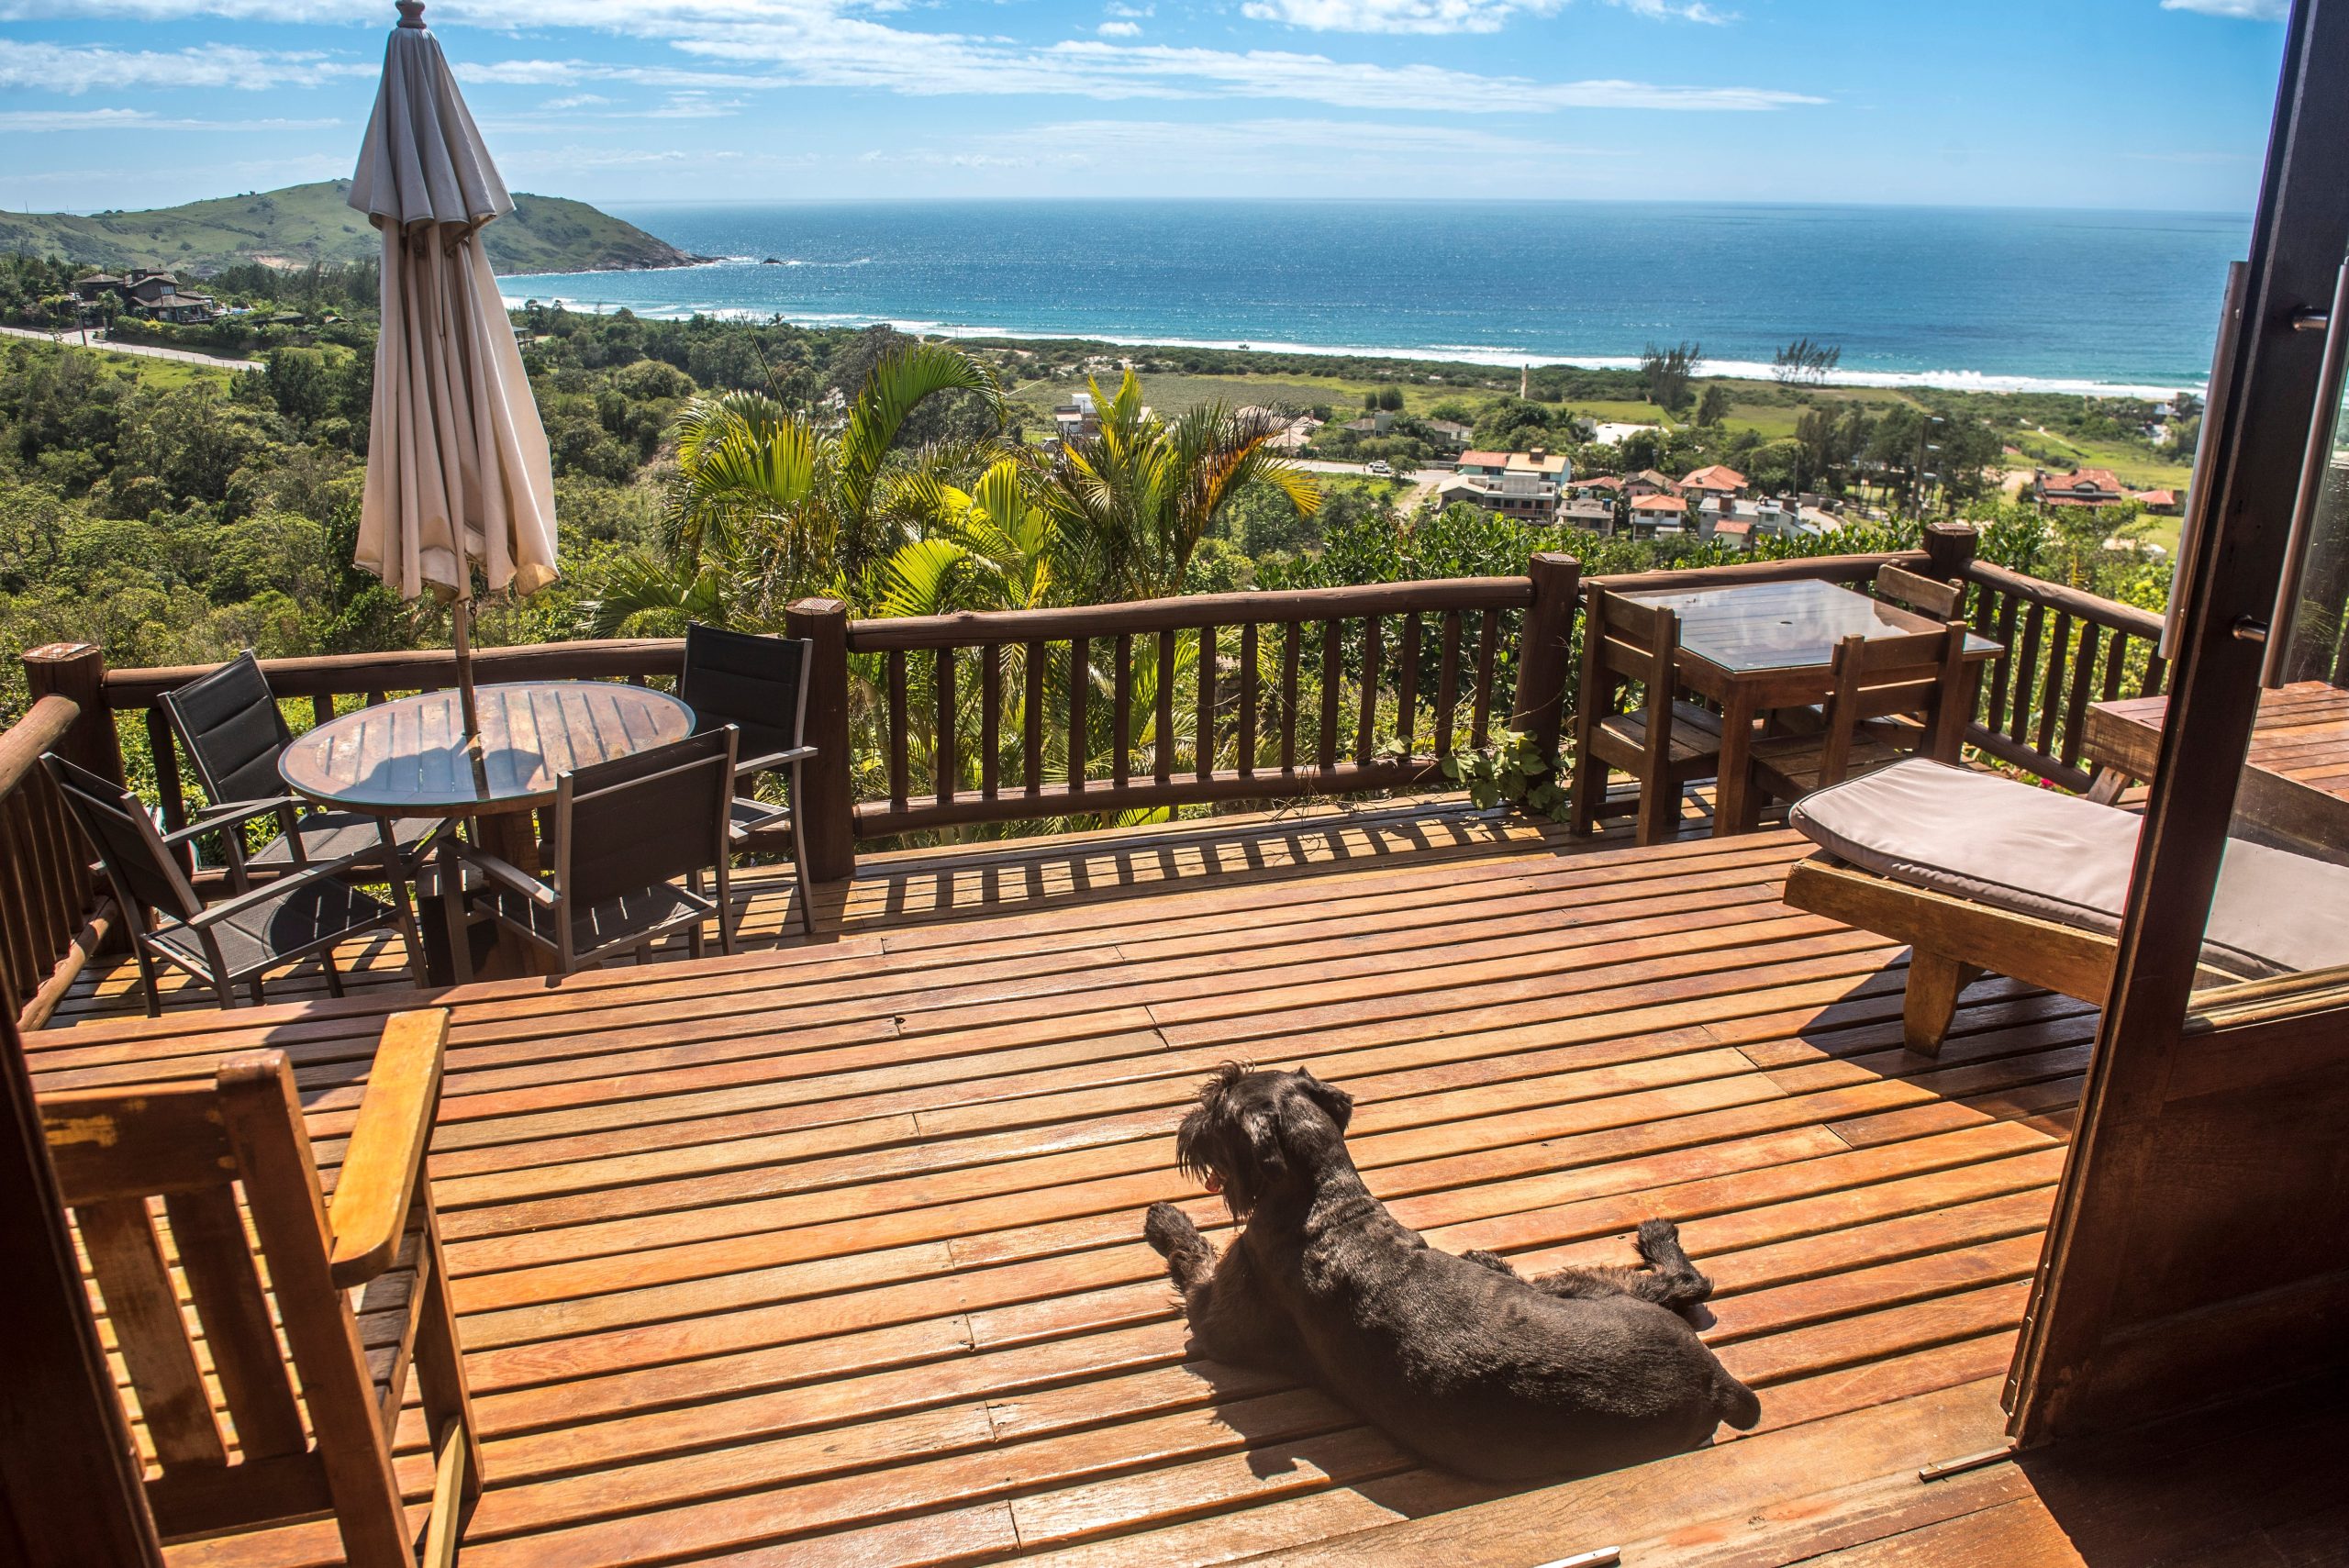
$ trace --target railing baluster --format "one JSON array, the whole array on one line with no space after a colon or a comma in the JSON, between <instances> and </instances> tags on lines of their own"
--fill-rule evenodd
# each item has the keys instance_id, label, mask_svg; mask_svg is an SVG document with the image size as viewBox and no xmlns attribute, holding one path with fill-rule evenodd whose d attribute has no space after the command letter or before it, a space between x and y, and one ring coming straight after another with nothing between
<instances>
[{"instance_id":1,"label":"railing baluster","mask_svg":"<svg viewBox=\"0 0 2349 1568\"><path fill-rule=\"evenodd\" d=\"M1280 766L1284 774L1295 772L1298 711L1302 631L1303 622L1292 620L1286 624L1282 662L1281 688L1279 700L1281 719Z\"/></svg>"},{"instance_id":2,"label":"railing baluster","mask_svg":"<svg viewBox=\"0 0 2349 1568\"><path fill-rule=\"evenodd\" d=\"M2149 696L2162 694L2166 670L2166 662L2155 650L2149 657L2145 674L2141 685L2141 695Z\"/></svg>"},{"instance_id":3,"label":"railing baluster","mask_svg":"<svg viewBox=\"0 0 2349 1568\"><path fill-rule=\"evenodd\" d=\"M1402 628L1397 655L1397 734L1403 756L1415 756L1417 684L1419 636L1419 617L1416 612L1407 610L1402 617Z\"/></svg>"},{"instance_id":4,"label":"railing baluster","mask_svg":"<svg viewBox=\"0 0 2349 1568\"><path fill-rule=\"evenodd\" d=\"M11 1016L19 1011L41 981L42 967L39 962L33 916L38 906L38 891L34 884L18 795L0 801L0 852L8 863L0 873L0 900L5 900L6 918L0 921L0 986L6 986Z\"/></svg>"},{"instance_id":5,"label":"railing baluster","mask_svg":"<svg viewBox=\"0 0 2349 1568\"><path fill-rule=\"evenodd\" d=\"M1376 752L1377 700L1383 671L1383 617L1373 616L1365 617L1354 751L1356 762L1368 763Z\"/></svg>"},{"instance_id":6,"label":"railing baluster","mask_svg":"<svg viewBox=\"0 0 2349 1568\"><path fill-rule=\"evenodd\" d=\"M953 800L960 772L957 755L958 705L956 695L956 650L950 646L935 651L935 678L937 715L933 768L933 790L941 805Z\"/></svg>"},{"instance_id":7,"label":"railing baluster","mask_svg":"<svg viewBox=\"0 0 2349 1568\"><path fill-rule=\"evenodd\" d=\"M2050 643L2049 656L2039 704L2037 733L2037 751L2043 755L2050 754L2055 742L2055 727L2064 698L2064 683L2070 649L2071 617L2068 612L2058 611Z\"/></svg>"},{"instance_id":8,"label":"railing baluster","mask_svg":"<svg viewBox=\"0 0 2349 1568\"><path fill-rule=\"evenodd\" d=\"M1159 633L1153 709L1153 778L1162 784L1171 782L1174 759L1174 688L1176 681L1178 641L1176 630L1170 628Z\"/></svg>"},{"instance_id":9,"label":"railing baluster","mask_svg":"<svg viewBox=\"0 0 2349 1568\"><path fill-rule=\"evenodd\" d=\"M903 651L893 651L887 655L888 732L886 750L889 795L893 809L905 810L908 795L908 760L907 657Z\"/></svg>"},{"instance_id":10,"label":"railing baluster","mask_svg":"<svg viewBox=\"0 0 2349 1568\"><path fill-rule=\"evenodd\" d=\"M1113 706L1111 780L1113 786L1121 790L1130 783L1132 711L1132 636L1129 633L1119 633L1114 640Z\"/></svg>"},{"instance_id":11,"label":"railing baluster","mask_svg":"<svg viewBox=\"0 0 2349 1568\"><path fill-rule=\"evenodd\" d=\"M1002 697L1002 645L991 643L979 648L982 684L981 796L991 801L999 797L1000 772L1000 726Z\"/></svg>"},{"instance_id":12,"label":"railing baluster","mask_svg":"<svg viewBox=\"0 0 2349 1568\"><path fill-rule=\"evenodd\" d=\"M1499 618L1498 611L1488 608L1479 612L1479 630L1475 671L1470 748L1480 751L1489 743L1489 717L1494 692Z\"/></svg>"},{"instance_id":13,"label":"railing baluster","mask_svg":"<svg viewBox=\"0 0 2349 1568\"><path fill-rule=\"evenodd\" d=\"M1090 679L1088 638L1076 637L1072 639L1066 774L1069 791L1073 795L1084 792L1088 769L1089 736L1087 715Z\"/></svg>"},{"instance_id":14,"label":"railing baluster","mask_svg":"<svg viewBox=\"0 0 2349 1568\"><path fill-rule=\"evenodd\" d=\"M388 700L386 692L380 690L371 690L365 694L365 705L369 706L384 706Z\"/></svg>"},{"instance_id":15,"label":"railing baluster","mask_svg":"<svg viewBox=\"0 0 2349 1568\"><path fill-rule=\"evenodd\" d=\"M1442 620L1442 640L1436 717L1436 753L1439 757L1452 752L1457 703L1462 635L1462 617L1456 612L1446 612Z\"/></svg>"},{"instance_id":16,"label":"railing baluster","mask_svg":"<svg viewBox=\"0 0 2349 1568\"><path fill-rule=\"evenodd\" d=\"M2071 687L2059 760L2068 766L2076 765L2081 755L2087 709L2095 674L2101 629L2094 622L2084 622Z\"/></svg>"},{"instance_id":17,"label":"railing baluster","mask_svg":"<svg viewBox=\"0 0 2349 1568\"><path fill-rule=\"evenodd\" d=\"M1196 715L1197 728L1194 755L1195 778L1202 780L1211 777L1218 751L1215 729L1219 651L1217 628L1208 625L1199 629Z\"/></svg>"},{"instance_id":18,"label":"railing baluster","mask_svg":"<svg viewBox=\"0 0 2349 1568\"><path fill-rule=\"evenodd\" d=\"M327 693L320 693L313 695L310 700L314 726L322 726L331 721L335 716L333 695Z\"/></svg>"},{"instance_id":19,"label":"railing baluster","mask_svg":"<svg viewBox=\"0 0 2349 1568\"><path fill-rule=\"evenodd\" d=\"M1337 765L1337 720L1342 669L1341 644L1341 622L1334 617L1322 624L1321 671L1322 686L1317 764L1325 771Z\"/></svg>"},{"instance_id":20,"label":"railing baluster","mask_svg":"<svg viewBox=\"0 0 2349 1568\"><path fill-rule=\"evenodd\" d=\"M1995 657L1990 683L1989 706L1984 723L1987 728L1995 732L2005 728L2014 672L2019 666L2014 639L2019 601L2011 594L1999 593L1996 640L2002 651ZM1993 592L1986 585L1983 589L1986 600Z\"/></svg>"},{"instance_id":21,"label":"railing baluster","mask_svg":"<svg viewBox=\"0 0 2349 1568\"><path fill-rule=\"evenodd\" d=\"M1258 652L1258 626L1252 619L1241 624L1239 697L1236 748L1239 772L1243 775L1253 775L1256 762L1256 728L1259 684L1256 663Z\"/></svg>"},{"instance_id":22,"label":"railing baluster","mask_svg":"<svg viewBox=\"0 0 2349 1568\"><path fill-rule=\"evenodd\" d=\"M2009 730L2010 740L2021 744L2028 728L2044 617L2044 606L2035 603L2031 606L2025 623L2021 651L2017 662Z\"/></svg>"},{"instance_id":23,"label":"railing baluster","mask_svg":"<svg viewBox=\"0 0 2349 1568\"><path fill-rule=\"evenodd\" d=\"M1042 742L1048 656L1047 644L1034 640L1025 644L1024 692L1022 723L1022 786L1030 795L1040 794L1043 781Z\"/></svg>"},{"instance_id":24,"label":"railing baluster","mask_svg":"<svg viewBox=\"0 0 2349 1568\"><path fill-rule=\"evenodd\" d=\"M2099 700L2110 702L2120 699L2121 684L2126 670L2129 638L2125 632L2115 630L2107 650L2105 668Z\"/></svg>"}]
</instances>

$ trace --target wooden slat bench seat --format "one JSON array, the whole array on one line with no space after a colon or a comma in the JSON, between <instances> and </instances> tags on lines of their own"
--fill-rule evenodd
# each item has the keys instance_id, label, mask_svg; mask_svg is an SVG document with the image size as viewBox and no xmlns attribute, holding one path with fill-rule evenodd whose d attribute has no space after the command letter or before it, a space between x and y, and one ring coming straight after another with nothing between
<instances>
[{"instance_id":1,"label":"wooden slat bench seat","mask_svg":"<svg viewBox=\"0 0 2349 1568\"><path fill-rule=\"evenodd\" d=\"M888 873L907 906L816 946L450 991L446 1074L429 1162L487 1481L462 1542L467 1568L568 1568L648 1563L1202 1563L1300 1546L1496 1498L1418 1462L1315 1389L1195 1358L1140 1216L1168 1197L1219 1238L1229 1220L1173 1167L1171 1134L1203 1076L1227 1058L1308 1064L1358 1095L1351 1145L1373 1188L1441 1247L1488 1247L1529 1268L1624 1257L1640 1218L1669 1214L1720 1287L1709 1336L1764 1399L1763 1431L1673 1464L1803 1450L1807 1434L1907 1398L1943 1399L1954 1421L1991 1426L2097 1021L2093 1007L2010 978L1969 987L1940 1059L1904 1051L1899 944L1788 906L1780 893L1807 844L1785 831L1644 849L1524 835L1464 849L1449 825L1393 820L1308 844L1309 825L1100 840L1074 862L1005 846ZM38 1037L32 1064L44 1094L192 1078L264 1040L291 1062L322 1170L334 1176L395 995L94 1024ZM175 1564L284 1568L335 1562L332 1528L311 1523L173 1549ZM1130 875L941 918L972 896L1083 864ZM396 1475L418 1518L435 1474L413 1398L400 1421Z\"/></svg>"}]
</instances>

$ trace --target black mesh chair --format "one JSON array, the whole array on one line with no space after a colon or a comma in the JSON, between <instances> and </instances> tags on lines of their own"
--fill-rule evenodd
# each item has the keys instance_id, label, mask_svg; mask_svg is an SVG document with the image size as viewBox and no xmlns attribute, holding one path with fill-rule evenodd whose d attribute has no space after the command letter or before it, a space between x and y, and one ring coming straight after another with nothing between
<instances>
[{"instance_id":1,"label":"black mesh chair","mask_svg":"<svg viewBox=\"0 0 2349 1568\"><path fill-rule=\"evenodd\" d=\"M460 894L462 879L449 867L440 878L444 899L452 900L450 930L462 933L475 914L485 916L551 954L565 974L628 951L646 957L652 942L682 931L695 957L705 952L704 925L717 917L722 951L733 953L729 830L738 731L729 725L673 743L558 775L554 811L552 884L539 880L497 856L450 836L440 852L477 872L483 885ZM715 875L715 897L704 890L705 873ZM457 954L467 952L465 941L451 940Z\"/></svg>"},{"instance_id":2,"label":"black mesh chair","mask_svg":"<svg viewBox=\"0 0 2349 1568\"><path fill-rule=\"evenodd\" d=\"M255 1004L263 1000L263 974L314 953L319 956L331 995L344 994L332 950L346 938L375 929L395 926L406 943L412 974L423 985L422 950L408 906L404 872L395 854L378 839L358 853L298 865L262 886L206 907L194 890L174 854L175 846L209 827L196 824L169 834L160 832L143 805L128 791L51 753L42 761L96 851L133 940L150 1016L158 1016L157 960L184 971L212 990L223 1008L239 1006L237 987L247 986ZM345 880L352 874L372 880L372 873L392 883L395 898L387 904Z\"/></svg>"},{"instance_id":3,"label":"black mesh chair","mask_svg":"<svg viewBox=\"0 0 2349 1568\"><path fill-rule=\"evenodd\" d=\"M729 723L740 730L745 758L737 762L736 795L731 804L729 842L737 851L757 848L754 836L772 840L778 829L789 827L801 798L801 766L816 751L804 742L807 665L813 651L809 640L746 635L696 623L686 629L684 669L677 694L694 711L703 730ZM805 934L814 935L812 888L794 831L793 856L798 887L800 921ZM763 773L781 773L785 784L785 806L754 799L743 793L744 782Z\"/></svg>"},{"instance_id":4,"label":"black mesh chair","mask_svg":"<svg viewBox=\"0 0 2349 1568\"><path fill-rule=\"evenodd\" d=\"M417 870L427 840L443 825L439 819L407 818L392 821L361 813L320 809L288 792L278 768L278 757L293 738L256 657L249 651L205 676L162 695L161 704L211 805L190 823L191 832L218 828L226 844L231 884L240 892L250 888L255 870L273 876L294 867L362 853L390 836L410 876ZM258 851L247 851L244 825L264 816L275 817L279 833Z\"/></svg>"}]
</instances>

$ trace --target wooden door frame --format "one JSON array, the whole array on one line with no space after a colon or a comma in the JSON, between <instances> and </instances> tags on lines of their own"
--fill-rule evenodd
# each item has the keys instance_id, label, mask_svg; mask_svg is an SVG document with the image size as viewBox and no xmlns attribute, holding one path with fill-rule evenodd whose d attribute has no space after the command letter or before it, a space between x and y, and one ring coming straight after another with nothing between
<instances>
[{"instance_id":1,"label":"wooden door frame","mask_svg":"<svg viewBox=\"0 0 2349 1568\"><path fill-rule=\"evenodd\" d=\"M0 1343L7 1344L9 1374L0 1380L0 1558L39 1568L74 1568L96 1562L130 1568L161 1568L162 1560L111 1371L104 1358L43 1136L22 1045L13 1019L0 1013L0 1105L5 1105L5 1129L0 1129L0 1232L10 1239L7 1283L0 1291Z\"/></svg>"},{"instance_id":2,"label":"wooden door frame","mask_svg":"<svg viewBox=\"0 0 2349 1568\"><path fill-rule=\"evenodd\" d=\"M2015 1438L2025 1444L2113 1424L2122 1414L2107 1392L2089 1392L2130 1283L2132 1220L2165 1152L2158 1124L2198 1062L2211 1062L2211 1029L2187 1026L2198 958L2259 701L2266 624L2274 609L2310 422L2318 407L2327 332L2308 329L2307 314L2328 312L2349 245L2349 0L2297 0L2288 20L2277 101L2252 240L2246 292L2213 421L2209 494L2188 498L2200 512L2199 542L2177 586L2186 605L2159 764L2138 849L2112 995L2103 1020L2009 1390ZM2349 1068L2349 1047L2332 1054L2299 1033L2326 1066ZM2221 1029L2256 1036L2279 1019Z\"/></svg>"}]
</instances>

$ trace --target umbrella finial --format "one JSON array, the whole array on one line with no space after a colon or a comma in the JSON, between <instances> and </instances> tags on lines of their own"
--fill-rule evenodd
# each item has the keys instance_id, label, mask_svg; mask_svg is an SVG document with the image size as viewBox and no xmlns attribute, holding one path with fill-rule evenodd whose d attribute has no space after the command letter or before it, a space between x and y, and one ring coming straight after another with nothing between
<instances>
[{"instance_id":1,"label":"umbrella finial","mask_svg":"<svg viewBox=\"0 0 2349 1568\"><path fill-rule=\"evenodd\" d=\"M400 14L400 19L396 25L400 28L424 29L428 26L421 17L425 7L424 0L396 0L396 7Z\"/></svg>"}]
</instances>

